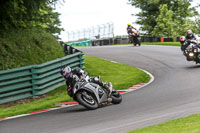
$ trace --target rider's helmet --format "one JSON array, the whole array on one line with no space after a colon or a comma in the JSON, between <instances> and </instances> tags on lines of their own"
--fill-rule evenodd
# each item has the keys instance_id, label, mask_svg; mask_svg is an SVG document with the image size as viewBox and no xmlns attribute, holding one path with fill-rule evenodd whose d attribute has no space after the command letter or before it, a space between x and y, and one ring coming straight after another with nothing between
<instances>
[{"instance_id":1,"label":"rider's helmet","mask_svg":"<svg viewBox=\"0 0 200 133\"><path fill-rule=\"evenodd\" d=\"M68 77L69 77L72 70L69 66L64 66L66 67L61 68L60 72L62 76L66 79L68 79Z\"/></svg>"},{"instance_id":2,"label":"rider's helmet","mask_svg":"<svg viewBox=\"0 0 200 133\"><path fill-rule=\"evenodd\" d=\"M193 33L192 30L187 30L187 35L188 37L192 37Z\"/></svg>"},{"instance_id":3,"label":"rider's helmet","mask_svg":"<svg viewBox=\"0 0 200 133\"><path fill-rule=\"evenodd\" d=\"M132 25L130 24L126 25L129 27Z\"/></svg>"},{"instance_id":4,"label":"rider's helmet","mask_svg":"<svg viewBox=\"0 0 200 133\"><path fill-rule=\"evenodd\" d=\"M181 36L180 38L180 42L184 42L185 40L185 36Z\"/></svg>"},{"instance_id":5,"label":"rider's helmet","mask_svg":"<svg viewBox=\"0 0 200 133\"><path fill-rule=\"evenodd\" d=\"M181 44L182 44L182 46L186 45L184 43L186 39L185 36L181 36L179 39Z\"/></svg>"}]
</instances>

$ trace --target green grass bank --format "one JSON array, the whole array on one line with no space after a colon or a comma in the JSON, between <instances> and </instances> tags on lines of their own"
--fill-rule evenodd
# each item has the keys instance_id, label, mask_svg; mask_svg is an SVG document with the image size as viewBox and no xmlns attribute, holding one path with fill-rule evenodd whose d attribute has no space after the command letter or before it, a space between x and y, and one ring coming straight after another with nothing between
<instances>
[{"instance_id":1,"label":"green grass bank","mask_svg":"<svg viewBox=\"0 0 200 133\"><path fill-rule=\"evenodd\" d=\"M10 31L8 32L2 36L0 36L0 70L4 70L19 67L37 64L41 64L41 63L56 59L57 58L65 56L63 49L59 43L58 45L57 39L49 33L48 33L43 30L35 28L31 29L27 29Z\"/></svg>"},{"instance_id":2,"label":"green grass bank","mask_svg":"<svg viewBox=\"0 0 200 133\"><path fill-rule=\"evenodd\" d=\"M142 45L156 45L169 46L181 46L180 42L142 42Z\"/></svg>"},{"instance_id":3,"label":"green grass bank","mask_svg":"<svg viewBox=\"0 0 200 133\"><path fill-rule=\"evenodd\" d=\"M157 125L144 128L133 131L127 132L130 133L200 133L200 114L193 114L195 115L190 115L190 116L174 120L173 120L159 124Z\"/></svg>"}]
</instances>

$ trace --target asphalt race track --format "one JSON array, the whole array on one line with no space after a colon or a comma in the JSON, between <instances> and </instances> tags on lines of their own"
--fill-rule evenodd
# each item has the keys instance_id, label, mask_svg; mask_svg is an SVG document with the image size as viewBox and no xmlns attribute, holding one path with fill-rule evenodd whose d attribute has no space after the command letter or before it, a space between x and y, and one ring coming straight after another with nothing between
<instances>
[{"instance_id":1,"label":"asphalt race track","mask_svg":"<svg viewBox=\"0 0 200 133\"><path fill-rule=\"evenodd\" d=\"M200 112L200 66L192 62L187 62L185 58L182 54L179 47L161 46L146 46L136 47L129 45L124 46L112 46L88 47L78 48L81 50L88 56L95 56L121 63L138 67L151 73L155 78L154 82L140 89L123 95L123 100L121 104L117 105L112 105L100 108L96 110L89 111L80 105L47 112L23 117L8 120L0 121L0 133L112 133L110 132L117 133L124 132L139 128L156 124L169 120Z\"/></svg>"}]
</instances>

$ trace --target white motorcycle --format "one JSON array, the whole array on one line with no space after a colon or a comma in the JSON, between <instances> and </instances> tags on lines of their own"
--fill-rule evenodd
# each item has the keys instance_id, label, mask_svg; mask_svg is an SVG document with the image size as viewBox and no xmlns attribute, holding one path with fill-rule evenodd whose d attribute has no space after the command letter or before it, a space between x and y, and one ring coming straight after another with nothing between
<instances>
[{"instance_id":1,"label":"white motorcycle","mask_svg":"<svg viewBox=\"0 0 200 133\"><path fill-rule=\"evenodd\" d=\"M108 104L110 103L117 104L121 103L122 99L122 97L120 93L113 88L112 88L111 92L108 92L107 89L103 88L96 84L91 82L89 82L89 76L85 76L87 77L78 80L72 89L72 93L71 97L81 105L87 108L88 109L93 110L98 108L99 106ZM113 85L110 82L111 86Z\"/></svg>"}]
</instances>

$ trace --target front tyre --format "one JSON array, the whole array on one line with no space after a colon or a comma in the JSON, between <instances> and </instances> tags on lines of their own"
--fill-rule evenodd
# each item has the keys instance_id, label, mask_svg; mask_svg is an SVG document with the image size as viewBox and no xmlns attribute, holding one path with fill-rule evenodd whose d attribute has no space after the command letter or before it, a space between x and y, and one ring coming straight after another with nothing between
<instances>
[{"instance_id":1,"label":"front tyre","mask_svg":"<svg viewBox=\"0 0 200 133\"><path fill-rule=\"evenodd\" d=\"M80 104L88 109L93 110L98 108L98 105L96 100L91 93L90 93L86 91L80 91L76 94L76 98L79 104Z\"/></svg>"},{"instance_id":2,"label":"front tyre","mask_svg":"<svg viewBox=\"0 0 200 133\"><path fill-rule=\"evenodd\" d=\"M111 96L112 100L111 102L114 104L118 104L121 103L122 99L122 98L121 94L117 91L113 91L115 92L112 92Z\"/></svg>"}]
</instances>

